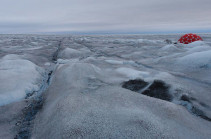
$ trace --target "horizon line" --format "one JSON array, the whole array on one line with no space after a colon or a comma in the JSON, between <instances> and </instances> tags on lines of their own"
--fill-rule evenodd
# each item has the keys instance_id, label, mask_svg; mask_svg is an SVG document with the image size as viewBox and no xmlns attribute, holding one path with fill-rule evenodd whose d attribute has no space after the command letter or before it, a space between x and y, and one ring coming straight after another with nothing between
<instances>
[{"instance_id":1,"label":"horizon line","mask_svg":"<svg viewBox=\"0 0 211 139\"><path fill-rule=\"evenodd\" d=\"M208 30L189 30L167 31L143 31L145 32L137 31L66 31L48 32L16 32L10 33L12 32L4 33L0 33L0 35L32 35L143 35L160 34L179 34L190 33L205 34L209 34L211 33L211 29L206 29Z\"/></svg>"}]
</instances>

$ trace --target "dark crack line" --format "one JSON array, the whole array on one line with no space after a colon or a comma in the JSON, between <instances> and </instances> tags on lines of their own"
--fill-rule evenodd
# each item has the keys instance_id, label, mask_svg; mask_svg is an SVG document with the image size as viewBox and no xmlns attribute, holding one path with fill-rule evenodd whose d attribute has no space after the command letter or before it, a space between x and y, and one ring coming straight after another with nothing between
<instances>
[{"instance_id":1,"label":"dark crack line","mask_svg":"<svg viewBox=\"0 0 211 139\"><path fill-rule=\"evenodd\" d=\"M58 44L57 50L54 52L52 59L55 63L56 62L58 58L58 55L61 49L62 44L62 40L60 40Z\"/></svg>"},{"instance_id":2,"label":"dark crack line","mask_svg":"<svg viewBox=\"0 0 211 139\"><path fill-rule=\"evenodd\" d=\"M46 80L43 84L40 89L42 91L39 95L38 93L37 95L36 92L32 92L32 93L27 95L26 97L27 101L27 105L28 104L22 111L23 116L17 121L16 126L18 129L16 136L15 135L14 139L28 139L31 137L31 133L33 126L33 120L34 120L37 113L41 110L43 106L45 101L42 93L49 87L50 83L50 81L52 77L54 71L52 70L50 70L47 75L47 79ZM62 40L60 40L56 51L53 54L52 62L56 62L58 57L58 53L60 52L62 44ZM35 93L37 96L34 96L35 95Z\"/></svg>"}]
</instances>

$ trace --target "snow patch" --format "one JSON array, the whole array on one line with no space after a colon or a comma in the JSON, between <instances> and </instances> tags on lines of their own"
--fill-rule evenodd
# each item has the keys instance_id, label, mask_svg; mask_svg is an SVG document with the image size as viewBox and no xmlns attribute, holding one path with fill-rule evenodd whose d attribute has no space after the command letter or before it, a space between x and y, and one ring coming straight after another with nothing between
<instances>
[{"instance_id":1,"label":"snow patch","mask_svg":"<svg viewBox=\"0 0 211 139\"><path fill-rule=\"evenodd\" d=\"M182 68L195 69L204 68L209 69L211 66L211 50L208 51L198 52L193 53L177 59L177 64Z\"/></svg>"},{"instance_id":2,"label":"snow patch","mask_svg":"<svg viewBox=\"0 0 211 139\"><path fill-rule=\"evenodd\" d=\"M172 44L168 45L167 45L161 48L160 50L163 51L174 52L177 51L175 52L180 51L180 49L174 45Z\"/></svg>"},{"instance_id":3,"label":"snow patch","mask_svg":"<svg viewBox=\"0 0 211 139\"><path fill-rule=\"evenodd\" d=\"M188 47L194 47L206 45L207 44L203 41L197 41L187 44Z\"/></svg>"},{"instance_id":4,"label":"snow patch","mask_svg":"<svg viewBox=\"0 0 211 139\"><path fill-rule=\"evenodd\" d=\"M156 40L142 39L117 39L112 42L115 44L119 44L123 43L136 44L142 43L143 44L151 44L164 43L162 40Z\"/></svg>"},{"instance_id":5,"label":"snow patch","mask_svg":"<svg viewBox=\"0 0 211 139\"><path fill-rule=\"evenodd\" d=\"M20 59L22 57L19 55L13 54L9 54L5 56L1 59L4 60L11 60Z\"/></svg>"},{"instance_id":6,"label":"snow patch","mask_svg":"<svg viewBox=\"0 0 211 139\"><path fill-rule=\"evenodd\" d=\"M138 39L137 42L140 43L145 43L150 44L151 42L151 44L164 43L164 42L160 40L156 40L142 39Z\"/></svg>"},{"instance_id":7,"label":"snow patch","mask_svg":"<svg viewBox=\"0 0 211 139\"><path fill-rule=\"evenodd\" d=\"M135 70L130 68L123 67L121 68L116 69L117 72L126 76L131 79L141 78L145 78L149 76L149 73L147 72Z\"/></svg>"},{"instance_id":8,"label":"snow patch","mask_svg":"<svg viewBox=\"0 0 211 139\"><path fill-rule=\"evenodd\" d=\"M76 58L87 56L90 52L90 51L84 48L78 50L70 48L66 48L60 52L59 57L63 59L67 59Z\"/></svg>"},{"instance_id":9,"label":"snow patch","mask_svg":"<svg viewBox=\"0 0 211 139\"><path fill-rule=\"evenodd\" d=\"M47 62L43 65L48 66L52 65L48 62Z\"/></svg>"},{"instance_id":10,"label":"snow patch","mask_svg":"<svg viewBox=\"0 0 211 139\"><path fill-rule=\"evenodd\" d=\"M107 63L117 65L129 65L136 66L137 64L133 61L129 60L131 61L127 61L113 60L105 60Z\"/></svg>"},{"instance_id":11,"label":"snow patch","mask_svg":"<svg viewBox=\"0 0 211 139\"><path fill-rule=\"evenodd\" d=\"M66 84L70 87L75 88L82 87L86 84L90 84L94 81L93 80L97 79L97 80L101 79L103 75L102 76L103 71L98 67L92 64L85 63L81 62L71 62L71 61L61 66L57 70L61 71L63 72L59 72L60 77L63 81L62 82Z\"/></svg>"},{"instance_id":12,"label":"snow patch","mask_svg":"<svg viewBox=\"0 0 211 139\"><path fill-rule=\"evenodd\" d=\"M119 64L120 65L124 63L122 61L114 60L105 60L107 63L112 64L117 64L118 65Z\"/></svg>"},{"instance_id":13,"label":"snow patch","mask_svg":"<svg viewBox=\"0 0 211 139\"><path fill-rule=\"evenodd\" d=\"M44 74L44 70L30 61L19 58L18 57L20 56L16 55L7 55L0 60L0 83L1 81L0 88L0 105L3 105L18 101L22 99L26 96L27 93L31 93L34 91L38 91L40 87L40 84L42 80L42 74Z\"/></svg>"}]
</instances>

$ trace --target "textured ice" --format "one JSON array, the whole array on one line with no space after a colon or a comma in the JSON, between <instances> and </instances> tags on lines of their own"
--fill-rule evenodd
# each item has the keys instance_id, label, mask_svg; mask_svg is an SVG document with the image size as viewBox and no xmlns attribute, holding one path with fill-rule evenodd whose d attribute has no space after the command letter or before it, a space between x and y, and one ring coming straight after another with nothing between
<instances>
[{"instance_id":1,"label":"textured ice","mask_svg":"<svg viewBox=\"0 0 211 139\"><path fill-rule=\"evenodd\" d=\"M128 68L122 68L124 67L116 69L117 72L123 75L128 77L129 79L144 78L149 77L149 73L144 71L138 71L134 69Z\"/></svg>"},{"instance_id":2,"label":"textured ice","mask_svg":"<svg viewBox=\"0 0 211 139\"><path fill-rule=\"evenodd\" d=\"M78 50L70 48L66 48L59 53L59 57L64 59L68 59L81 57L85 57L85 56L90 54L90 51L86 49L80 49Z\"/></svg>"},{"instance_id":3,"label":"textured ice","mask_svg":"<svg viewBox=\"0 0 211 139\"><path fill-rule=\"evenodd\" d=\"M25 134L31 138L122 138L209 138L211 135L211 124L209 120L211 117L211 85L211 70L210 66L211 40L210 34L201 34L204 42L195 42L189 45L177 44L171 44L179 39L181 35L108 35L94 36L48 35L0 35L0 63L1 71L0 75L1 79L0 90L9 90L7 94L12 94L12 88L16 91L21 88L20 95L15 92L16 98L20 97L18 102L14 102L0 107L0 138L13 138L18 134L23 135ZM36 93L30 97L26 97L26 93L42 88L43 75L41 79L40 77L44 71L48 73L48 79L45 79L50 85L42 95L43 106L41 110L35 115L34 111L28 111L25 115L25 107L33 106L36 104L30 103L31 98L36 98ZM149 87L148 96L122 88L123 82L130 82L131 78L133 80L143 80L147 82L142 91ZM153 84L157 80L161 80L164 84L168 85L168 93L171 94L172 100L166 99L153 98L156 88ZM22 124L27 119L33 120L28 123ZM155 91L150 93L150 89ZM27 133L23 132L27 128ZM172 42L166 42L167 39Z\"/></svg>"},{"instance_id":4,"label":"textured ice","mask_svg":"<svg viewBox=\"0 0 211 139\"><path fill-rule=\"evenodd\" d=\"M208 51L197 52L190 54L180 58L178 58L178 62L177 62L181 67L182 68L187 68L187 70L200 70L201 68L210 69L211 67L211 50L206 50Z\"/></svg>"},{"instance_id":5,"label":"textured ice","mask_svg":"<svg viewBox=\"0 0 211 139\"><path fill-rule=\"evenodd\" d=\"M210 134L210 130L211 126L210 123L192 115L179 105L144 96L130 91L117 86L110 85L103 76L108 77L104 71L104 70L87 63L68 63L59 68L56 72L50 88L46 93L46 103L42 112L39 113L35 121L32 138L141 138L207 138ZM119 78L117 74L115 78Z\"/></svg>"},{"instance_id":6,"label":"textured ice","mask_svg":"<svg viewBox=\"0 0 211 139\"><path fill-rule=\"evenodd\" d=\"M111 64L123 64L123 62L122 61L114 60L104 60L107 62Z\"/></svg>"},{"instance_id":7,"label":"textured ice","mask_svg":"<svg viewBox=\"0 0 211 139\"><path fill-rule=\"evenodd\" d=\"M4 105L13 102L23 99L26 95L27 93L31 93L34 91L38 91L40 86L42 82L42 76L43 72L44 72L42 68L27 60L22 59L20 58L16 55L7 55L1 59L0 60L0 83L1 81L0 88L0 105Z\"/></svg>"}]
</instances>

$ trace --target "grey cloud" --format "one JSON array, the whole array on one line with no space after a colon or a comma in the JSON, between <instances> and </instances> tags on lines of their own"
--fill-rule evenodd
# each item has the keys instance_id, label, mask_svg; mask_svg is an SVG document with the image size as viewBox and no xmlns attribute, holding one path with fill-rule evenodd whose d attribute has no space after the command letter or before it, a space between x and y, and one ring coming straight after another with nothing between
<instances>
[{"instance_id":1,"label":"grey cloud","mask_svg":"<svg viewBox=\"0 0 211 139\"><path fill-rule=\"evenodd\" d=\"M76 32L78 31L82 32L93 31L114 31L118 32L125 31L140 31L159 31L182 30L191 29L189 30L211 29L211 20L210 15L211 11L210 7L211 1L209 0L146 0L76 0L23 0L19 1L9 0L1 0L0 11L0 33L11 33L16 32L20 33L35 32L49 32L72 31Z\"/></svg>"}]
</instances>

